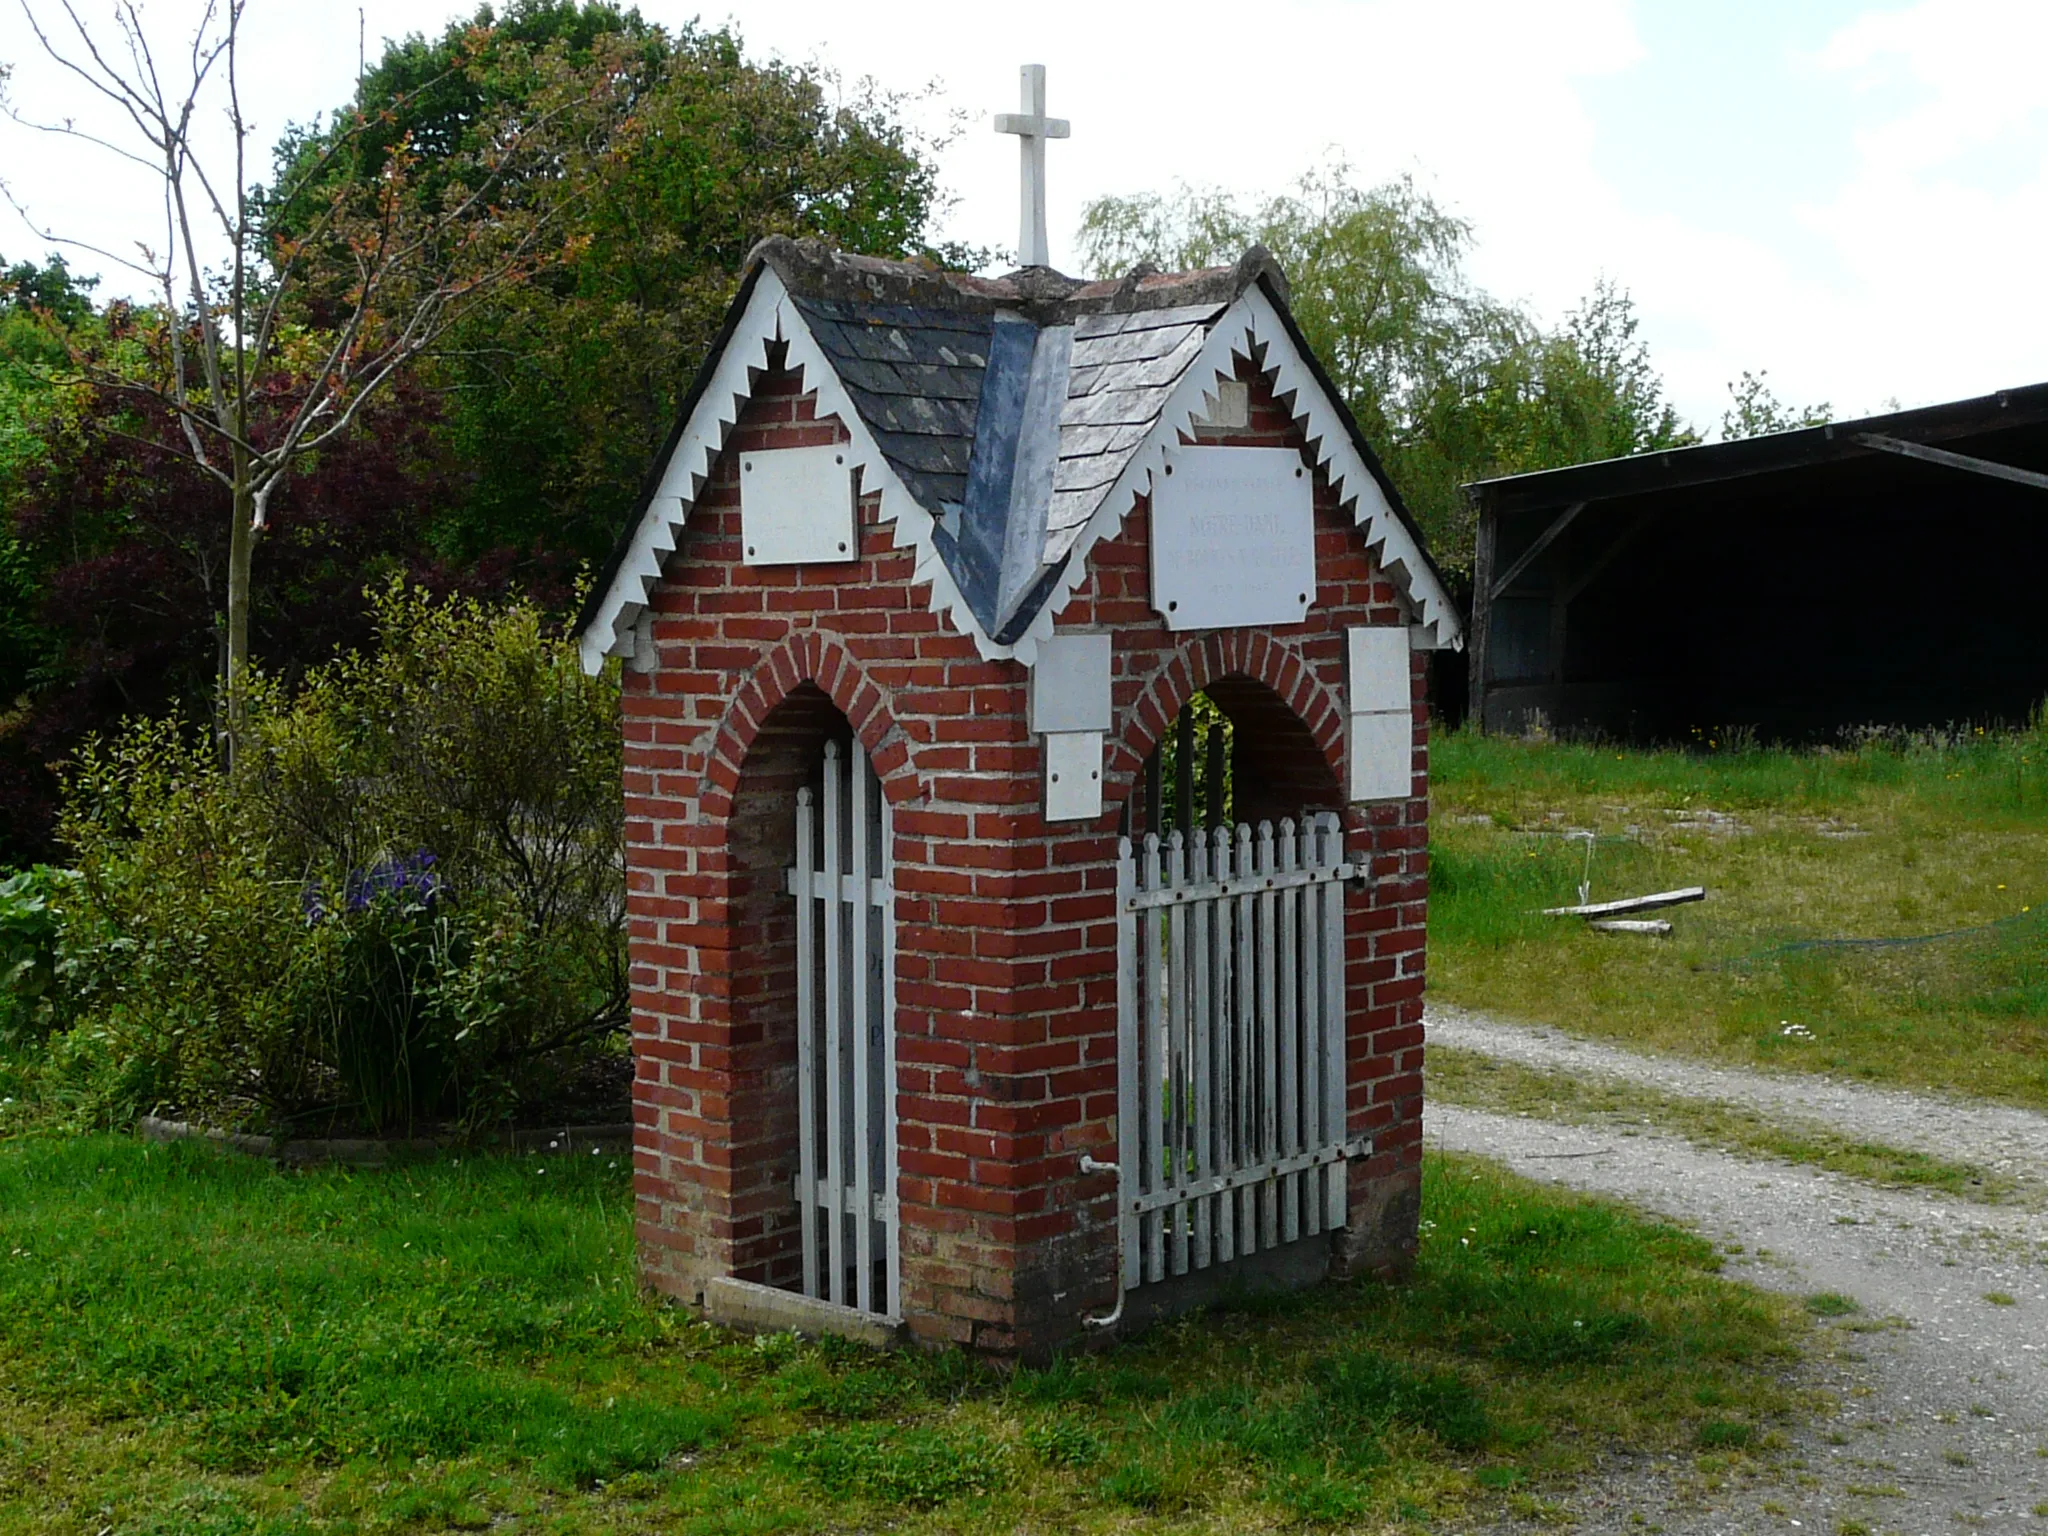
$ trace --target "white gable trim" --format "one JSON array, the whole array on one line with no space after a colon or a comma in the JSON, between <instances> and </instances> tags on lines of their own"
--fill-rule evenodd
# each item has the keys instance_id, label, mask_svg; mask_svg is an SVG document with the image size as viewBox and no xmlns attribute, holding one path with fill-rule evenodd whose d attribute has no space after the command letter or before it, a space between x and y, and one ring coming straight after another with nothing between
<instances>
[{"instance_id":1,"label":"white gable trim","mask_svg":"<svg viewBox=\"0 0 2048 1536\"><path fill-rule=\"evenodd\" d=\"M886 460L773 268L763 267L752 294L678 440L617 571L578 642L584 670L595 674L609 657L634 658L635 631L720 452L752 395L755 374L766 368L771 344L786 342L788 365L801 370L805 390L816 392L818 416L836 416L849 432L852 466L862 469L862 495L879 493L881 523L893 526L894 547L916 550L913 581L931 583L930 611L947 616L955 629L972 637L984 658L1012 655L1017 648L998 646L981 632L932 538L935 523Z\"/></svg>"},{"instance_id":2,"label":"white gable trim","mask_svg":"<svg viewBox=\"0 0 2048 1536\"><path fill-rule=\"evenodd\" d=\"M1326 473L1341 508L1347 504L1378 562L1413 611L1419 648L1459 648L1464 643L1457 609L1351 439L1338 403L1329 399L1299 353L1286 326L1263 290L1254 284L1214 324L1202 352L1186 370L1159 417L1072 546L1069 563L1028 632L1013 649L1028 666L1040 642L1052 634L1056 616L1088 574L1088 556L1097 541L1115 536L1139 494L1147 494L1163 467L1166 452L1215 408L1218 381L1234 376L1233 354L1253 358L1264 347L1263 370L1274 375L1273 391L1302 427L1313 461Z\"/></svg>"},{"instance_id":3,"label":"white gable trim","mask_svg":"<svg viewBox=\"0 0 2048 1536\"><path fill-rule=\"evenodd\" d=\"M880 493L880 522L892 526L894 547L915 550L913 581L930 583L930 609L973 640L983 659L1013 658L1029 667L1076 588L1087 578L1093 545L1116 534L1139 494L1148 493L1169 448L1211 411L1217 382L1234 376L1233 355L1258 356L1306 437L1311 454L1411 609L1422 648L1459 647L1463 640L1456 608L1355 447L1336 403L1324 394L1263 289L1251 287L1216 321L1200 354L1183 374L1157 421L1072 545L1066 567L1026 632L1010 645L998 644L980 628L935 544L936 522L890 467L775 271L765 268L663 472L620 566L579 641L582 664L594 674L608 657L634 657L635 630L713 465L752 393L754 373L765 368L770 344L786 342L788 364L802 370L805 389L816 393L818 415L836 417L849 432L854 464L863 470L863 494Z\"/></svg>"},{"instance_id":4,"label":"white gable trim","mask_svg":"<svg viewBox=\"0 0 2048 1536\"><path fill-rule=\"evenodd\" d=\"M1288 329L1262 289L1253 286L1240 301L1250 310L1246 345L1264 344L1264 369L1275 374L1273 389L1277 400L1293 399L1289 409L1303 429L1311 452L1328 477L1341 509L1348 501L1354 521L1379 564L1412 606L1417 623L1436 648L1462 648L1463 636L1457 606L1427 560L1415 536L1391 506L1380 483L1356 447L1344 416L1344 406L1327 395L1295 345Z\"/></svg>"}]
</instances>

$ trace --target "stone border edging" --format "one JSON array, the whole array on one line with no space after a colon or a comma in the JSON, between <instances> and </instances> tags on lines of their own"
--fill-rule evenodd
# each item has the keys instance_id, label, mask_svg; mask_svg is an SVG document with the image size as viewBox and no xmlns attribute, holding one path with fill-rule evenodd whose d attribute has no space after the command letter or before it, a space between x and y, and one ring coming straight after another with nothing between
<instances>
[{"instance_id":1,"label":"stone border edging","mask_svg":"<svg viewBox=\"0 0 2048 1536\"><path fill-rule=\"evenodd\" d=\"M331 1163L360 1167L380 1166L409 1157L422 1157L459 1147L472 1146L530 1152L610 1149L630 1153L634 1127L630 1122L570 1126L503 1132L476 1140L452 1137L376 1138L286 1138L235 1132L144 1114L137 1125L144 1140L159 1143L201 1139L233 1151L291 1166Z\"/></svg>"}]
</instances>

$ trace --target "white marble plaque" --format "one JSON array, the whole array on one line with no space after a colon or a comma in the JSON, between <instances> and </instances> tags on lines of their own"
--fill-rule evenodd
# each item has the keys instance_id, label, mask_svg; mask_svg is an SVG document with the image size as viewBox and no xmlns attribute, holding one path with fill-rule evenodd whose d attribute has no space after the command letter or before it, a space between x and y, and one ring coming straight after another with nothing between
<instances>
[{"instance_id":1,"label":"white marble plaque","mask_svg":"<svg viewBox=\"0 0 2048 1536\"><path fill-rule=\"evenodd\" d=\"M1029 710L1031 731L1042 734L1084 731L1107 732L1112 726L1111 637L1105 633L1054 634L1041 642L1030 672Z\"/></svg>"},{"instance_id":2,"label":"white marble plaque","mask_svg":"<svg viewBox=\"0 0 2048 1536\"><path fill-rule=\"evenodd\" d=\"M1408 711L1411 705L1411 642L1408 628L1400 625L1379 625L1346 630L1350 713Z\"/></svg>"},{"instance_id":3,"label":"white marble plaque","mask_svg":"<svg viewBox=\"0 0 2048 1536\"><path fill-rule=\"evenodd\" d=\"M1043 737L1045 772L1045 818L1048 822L1090 819L1101 814L1103 806L1101 775L1103 755L1103 733L1094 731L1048 733Z\"/></svg>"},{"instance_id":4,"label":"white marble plaque","mask_svg":"<svg viewBox=\"0 0 2048 1536\"><path fill-rule=\"evenodd\" d=\"M1313 482L1298 453L1290 449L1184 446L1167 450L1164 468L1153 480L1151 530L1151 600L1171 631L1290 624L1302 620L1315 596Z\"/></svg>"},{"instance_id":5,"label":"white marble plaque","mask_svg":"<svg viewBox=\"0 0 2048 1536\"><path fill-rule=\"evenodd\" d=\"M743 563L750 566L840 562L858 559L858 531L848 448L841 444L767 450L742 455L740 480Z\"/></svg>"}]
</instances>

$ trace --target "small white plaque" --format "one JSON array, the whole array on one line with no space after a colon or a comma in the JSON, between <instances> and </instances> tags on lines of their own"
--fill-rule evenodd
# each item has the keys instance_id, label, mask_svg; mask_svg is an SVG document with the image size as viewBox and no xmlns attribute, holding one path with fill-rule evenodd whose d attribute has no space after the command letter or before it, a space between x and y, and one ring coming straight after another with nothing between
<instances>
[{"instance_id":1,"label":"small white plaque","mask_svg":"<svg viewBox=\"0 0 2048 1536\"><path fill-rule=\"evenodd\" d=\"M1351 628L1347 632L1350 712L1357 713L1409 709L1411 701L1411 648L1407 626L1386 625Z\"/></svg>"},{"instance_id":2,"label":"small white plaque","mask_svg":"<svg viewBox=\"0 0 2048 1536\"><path fill-rule=\"evenodd\" d=\"M1350 715L1347 747L1350 800L1354 802L1409 798L1413 792L1413 750L1414 720L1409 710L1395 712L1359 713Z\"/></svg>"},{"instance_id":3,"label":"small white plaque","mask_svg":"<svg viewBox=\"0 0 2048 1536\"><path fill-rule=\"evenodd\" d=\"M1033 733L1107 731L1111 725L1111 637L1106 634L1079 633L1051 635L1041 642L1030 672L1030 723Z\"/></svg>"},{"instance_id":4,"label":"small white plaque","mask_svg":"<svg viewBox=\"0 0 2048 1536\"><path fill-rule=\"evenodd\" d=\"M1186 446L1169 449L1152 486L1151 547L1152 602L1172 631L1298 623L1305 615L1315 596L1313 483L1299 454L1292 449Z\"/></svg>"},{"instance_id":5,"label":"small white plaque","mask_svg":"<svg viewBox=\"0 0 2048 1536\"><path fill-rule=\"evenodd\" d=\"M1051 733L1044 736L1045 790L1045 820L1050 821L1090 820L1101 813L1103 805L1101 775L1103 752L1103 733L1093 731Z\"/></svg>"},{"instance_id":6,"label":"small white plaque","mask_svg":"<svg viewBox=\"0 0 2048 1536\"><path fill-rule=\"evenodd\" d=\"M840 562L857 558L858 544L852 473L845 444L777 449L742 455L740 480L743 563L750 566Z\"/></svg>"}]
</instances>

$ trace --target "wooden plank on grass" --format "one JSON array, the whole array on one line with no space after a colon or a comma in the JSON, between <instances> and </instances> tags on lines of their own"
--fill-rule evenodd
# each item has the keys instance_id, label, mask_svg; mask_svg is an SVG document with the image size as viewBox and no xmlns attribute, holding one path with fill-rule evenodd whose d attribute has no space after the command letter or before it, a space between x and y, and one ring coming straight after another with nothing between
<instances>
[{"instance_id":1,"label":"wooden plank on grass","mask_svg":"<svg viewBox=\"0 0 2048 1536\"><path fill-rule=\"evenodd\" d=\"M1633 912L1647 911L1705 900L1707 894L1706 887L1696 886L1636 897L1598 903L1590 903L1543 909L1543 915L1556 916L1607 917Z\"/></svg>"}]
</instances>

